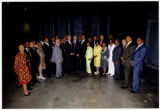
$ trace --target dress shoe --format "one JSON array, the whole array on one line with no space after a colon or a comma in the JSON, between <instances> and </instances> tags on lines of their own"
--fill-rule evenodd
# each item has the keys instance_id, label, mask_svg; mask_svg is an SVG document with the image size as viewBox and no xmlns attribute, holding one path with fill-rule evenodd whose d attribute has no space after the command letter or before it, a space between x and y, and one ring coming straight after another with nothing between
<instances>
[{"instance_id":1,"label":"dress shoe","mask_svg":"<svg viewBox=\"0 0 160 110\"><path fill-rule=\"evenodd\" d=\"M129 87L127 86L121 86L120 88L121 88L125 89Z\"/></svg>"},{"instance_id":2,"label":"dress shoe","mask_svg":"<svg viewBox=\"0 0 160 110\"><path fill-rule=\"evenodd\" d=\"M36 83L40 83L41 82L37 80Z\"/></svg>"},{"instance_id":3,"label":"dress shoe","mask_svg":"<svg viewBox=\"0 0 160 110\"><path fill-rule=\"evenodd\" d=\"M136 93L136 92L132 90L132 91L129 92L131 93Z\"/></svg>"},{"instance_id":4,"label":"dress shoe","mask_svg":"<svg viewBox=\"0 0 160 110\"><path fill-rule=\"evenodd\" d=\"M119 78L115 78L114 80L121 80Z\"/></svg>"}]
</instances>

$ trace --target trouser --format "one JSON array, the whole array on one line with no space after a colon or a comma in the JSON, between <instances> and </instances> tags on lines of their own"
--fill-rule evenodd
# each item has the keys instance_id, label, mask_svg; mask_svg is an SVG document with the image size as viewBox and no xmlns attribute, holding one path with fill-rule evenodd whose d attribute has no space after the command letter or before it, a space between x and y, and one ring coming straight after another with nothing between
<instances>
[{"instance_id":1,"label":"trouser","mask_svg":"<svg viewBox=\"0 0 160 110\"><path fill-rule=\"evenodd\" d=\"M60 77L62 74L61 75L62 69L62 63L56 63L56 77Z\"/></svg>"},{"instance_id":2,"label":"trouser","mask_svg":"<svg viewBox=\"0 0 160 110\"><path fill-rule=\"evenodd\" d=\"M80 69L80 65L79 56L78 58L75 54L75 56L73 56L73 60L72 61L74 66L73 67L73 71L79 70Z\"/></svg>"},{"instance_id":3,"label":"trouser","mask_svg":"<svg viewBox=\"0 0 160 110\"><path fill-rule=\"evenodd\" d=\"M56 70L56 64L52 62L50 63L51 67L51 73L54 74L55 74Z\"/></svg>"},{"instance_id":4,"label":"trouser","mask_svg":"<svg viewBox=\"0 0 160 110\"><path fill-rule=\"evenodd\" d=\"M113 61L109 60L109 63L108 67L109 65L108 69L108 73L112 74L110 75L115 75L115 69Z\"/></svg>"},{"instance_id":5,"label":"trouser","mask_svg":"<svg viewBox=\"0 0 160 110\"><path fill-rule=\"evenodd\" d=\"M86 67L87 73L92 73L91 68L91 60L86 60Z\"/></svg>"},{"instance_id":6,"label":"trouser","mask_svg":"<svg viewBox=\"0 0 160 110\"><path fill-rule=\"evenodd\" d=\"M125 64L124 66L125 78L125 85L131 87L132 87L132 74L131 70L132 70L131 66L129 64Z\"/></svg>"},{"instance_id":7,"label":"trouser","mask_svg":"<svg viewBox=\"0 0 160 110\"><path fill-rule=\"evenodd\" d=\"M66 59L66 63L65 61L66 65L65 63L66 71L67 73L71 73L72 69L72 56L67 56Z\"/></svg>"},{"instance_id":8,"label":"trouser","mask_svg":"<svg viewBox=\"0 0 160 110\"><path fill-rule=\"evenodd\" d=\"M142 71L142 65L137 64L139 65L134 65L133 70L133 91L138 92L139 92L140 80L140 75Z\"/></svg>"},{"instance_id":9,"label":"trouser","mask_svg":"<svg viewBox=\"0 0 160 110\"><path fill-rule=\"evenodd\" d=\"M122 63L120 66L120 76L121 80L124 80L125 79L124 66Z\"/></svg>"},{"instance_id":10,"label":"trouser","mask_svg":"<svg viewBox=\"0 0 160 110\"><path fill-rule=\"evenodd\" d=\"M31 67L32 69L31 68L32 76L31 82L33 83L36 83L37 82L37 78L36 78L38 71L38 69L35 69L39 67Z\"/></svg>"},{"instance_id":11,"label":"trouser","mask_svg":"<svg viewBox=\"0 0 160 110\"><path fill-rule=\"evenodd\" d=\"M114 62L115 68L115 74L117 78L120 78L120 63L116 64Z\"/></svg>"},{"instance_id":12,"label":"trouser","mask_svg":"<svg viewBox=\"0 0 160 110\"><path fill-rule=\"evenodd\" d=\"M85 72L86 72L86 61L84 56L82 56L81 59L81 70Z\"/></svg>"},{"instance_id":13,"label":"trouser","mask_svg":"<svg viewBox=\"0 0 160 110\"><path fill-rule=\"evenodd\" d=\"M48 78L51 77L51 66L50 61L47 60L46 63L46 74Z\"/></svg>"}]
</instances>

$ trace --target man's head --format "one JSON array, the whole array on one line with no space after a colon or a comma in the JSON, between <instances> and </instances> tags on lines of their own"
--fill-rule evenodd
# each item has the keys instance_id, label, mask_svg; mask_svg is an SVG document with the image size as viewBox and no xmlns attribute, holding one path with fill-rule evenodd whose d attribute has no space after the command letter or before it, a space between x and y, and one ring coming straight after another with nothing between
<instances>
[{"instance_id":1,"label":"man's head","mask_svg":"<svg viewBox=\"0 0 160 110\"><path fill-rule=\"evenodd\" d=\"M100 40L104 40L104 35L101 34L100 36Z\"/></svg>"},{"instance_id":2,"label":"man's head","mask_svg":"<svg viewBox=\"0 0 160 110\"><path fill-rule=\"evenodd\" d=\"M95 34L94 36L94 41L98 40L97 39L97 36Z\"/></svg>"},{"instance_id":3,"label":"man's head","mask_svg":"<svg viewBox=\"0 0 160 110\"><path fill-rule=\"evenodd\" d=\"M55 37L53 35L51 40L53 41L51 42L55 42Z\"/></svg>"},{"instance_id":4,"label":"man's head","mask_svg":"<svg viewBox=\"0 0 160 110\"><path fill-rule=\"evenodd\" d=\"M127 43L131 41L132 41L132 37L129 35L127 35L126 38Z\"/></svg>"},{"instance_id":5,"label":"man's head","mask_svg":"<svg viewBox=\"0 0 160 110\"><path fill-rule=\"evenodd\" d=\"M58 37L60 36L56 35L56 40L60 38Z\"/></svg>"},{"instance_id":6,"label":"man's head","mask_svg":"<svg viewBox=\"0 0 160 110\"><path fill-rule=\"evenodd\" d=\"M30 42L29 46L31 47L29 48L34 48L35 46L34 42Z\"/></svg>"},{"instance_id":7,"label":"man's head","mask_svg":"<svg viewBox=\"0 0 160 110\"><path fill-rule=\"evenodd\" d=\"M82 38L83 37L79 36L79 40L82 40Z\"/></svg>"},{"instance_id":8,"label":"man's head","mask_svg":"<svg viewBox=\"0 0 160 110\"><path fill-rule=\"evenodd\" d=\"M143 43L144 42L142 38L140 37L138 37L137 40L137 44L139 45Z\"/></svg>"},{"instance_id":9,"label":"man's head","mask_svg":"<svg viewBox=\"0 0 160 110\"><path fill-rule=\"evenodd\" d=\"M115 39L115 45L118 45L119 43L119 39Z\"/></svg>"},{"instance_id":10,"label":"man's head","mask_svg":"<svg viewBox=\"0 0 160 110\"><path fill-rule=\"evenodd\" d=\"M127 42L126 39L123 39L122 41L122 45L125 46L126 46Z\"/></svg>"},{"instance_id":11,"label":"man's head","mask_svg":"<svg viewBox=\"0 0 160 110\"><path fill-rule=\"evenodd\" d=\"M64 39L61 39L61 44L65 43L64 42Z\"/></svg>"},{"instance_id":12,"label":"man's head","mask_svg":"<svg viewBox=\"0 0 160 110\"><path fill-rule=\"evenodd\" d=\"M65 37L63 38L64 42L67 40L67 37Z\"/></svg>"},{"instance_id":13,"label":"man's head","mask_svg":"<svg viewBox=\"0 0 160 110\"><path fill-rule=\"evenodd\" d=\"M73 37L73 40L77 40L77 36L75 34Z\"/></svg>"},{"instance_id":14,"label":"man's head","mask_svg":"<svg viewBox=\"0 0 160 110\"><path fill-rule=\"evenodd\" d=\"M82 35L82 40L85 40L85 35Z\"/></svg>"},{"instance_id":15,"label":"man's head","mask_svg":"<svg viewBox=\"0 0 160 110\"><path fill-rule=\"evenodd\" d=\"M60 45L60 40L58 38L56 41L56 45L60 46L58 45Z\"/></svg>"},{"instance_id":16,"label":"man's head","mask_svg":"<svg viewBox=\"0 0 160 110\"><path fill-rule=\"evenodd\" d=\"M89 42L92 42L92 38L90 36L88 39Z\"/></svg>"},{"instance_id":17,"label":"man's head","mask_svg":"<svg viewBox=\"0 0 160 110\"><path fill-rule=\"evenodd\" d=\"M29 42L27 40L25 43L25 47L28 48L29 46Z\"/></svg>"},{"instance_id":18,"label":"man's head","mask_svg":"<svg viewBox=\"0 0 160 110\"><path fill-rule=\"evenodd\" d=\"M44 42L47 42L48 44L49 40L48 37L45 37Z\"/></svg>"},{"instance_id":19,"label":"man's head","mask_svg":"<svg viewBox=\"0 0 160 110\"><path fill-rule=\"evenodd\" d=\"M71 40L71 36L69 34L68 37L67 37L70 42Z\"/></svg>"}]
</instances>

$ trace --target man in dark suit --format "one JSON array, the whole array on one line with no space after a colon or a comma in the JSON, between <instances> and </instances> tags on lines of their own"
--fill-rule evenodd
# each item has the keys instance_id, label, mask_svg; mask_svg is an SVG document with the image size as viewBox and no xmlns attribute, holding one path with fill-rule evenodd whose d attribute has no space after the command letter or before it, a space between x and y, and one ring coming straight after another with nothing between
<instances>
[{"instance_id":1,"label":"man in dark suit","mask_svg":"<svg viewBox=\"0 0 160 110\"><path fill-rule=\"evenodd\" d=\"M69 73L71 73L72 68L72 64L73 54L74 56L72 45L73 47L71 40L71 36L68 36L68 39L65 45L66 52L65 61L66 65L65 63L66 68L66 72Z\"/></svg>"},{"instance_id":2,"label":"man in dark suit","mask_svg":"<svg viewBox=\"0 0 160 110\"><path fill-rule=\"evenodd\" d=\"M55 44L55 37L53 35L50 42L49 41L49 46L52 48Z\"/></svg>"},{"instance_id":3,"label":"man in dark suit","mask_svg":"<svg viewBox=\"0 0 160 110\"><path fill-rule=\"evenodd\" d=\"M138 45L134 52L131 62L131 66L133 67L133 88L132 86L133 90L132 89L131 93L138 93L139 91L140 79L140 75L143 69L143 65L147 50L145 44L144 46L143 39L141 38L137 38L137 43Z\"/></svg>"},{"instance_id":4,"label":"man in dark suit","mask_svg":"<svg viewBox=\"0 0 160 110\"><path fill-rule=\"evenodd\" d=\"M75 34L73 37L73 43L72 41L73 47L73 54L74 52L73 58L73 62L74 68L73 66L73 71L75 71L80 69L80 60L79 56L80 58L79 53L80 51L79 46L80 48L79 43L77 39L77 37Z\"/></svg>"},{"instance_id":5,"label":"man in dark suit","mask_svg":"<svg viewBox=\"0 0 160 110\"><path fill-rule=\"evenodd\" d=\"M115 47L113 51L113 57L112 58L114 63L115 69L115 80L119 80L120 78L120 65L121 63L120 58L122 49L119 42L119 39L115 39Z\"/></svg>"},{"instance_id":6,"label":"man in dark suit","mask_svg":"<svg viewBox=\"0 0 160 110\"><path fill-rule=\"evenodd\" d=\"M40 63L40 58L36 50L35 46L33 42L30 42L30 51L29 49L30 53L31 56L30 57L30 62L32 77L31 82L34 84L38 82L39 82L36 77L38 73L38 67Z\"/></svg>"},{"instance_id":7,"label":"man in dark suit","mask_svg":"<svg viewBox=\"0 0 160 110\"><path fill-rule=\"evenodd\" d=\"M130 36L126 36L127 45L126 46L122 56L122 61L124 64L125 79L125 85L123 86L121 86L121 88L125 88L123 89L130 87L131 89L132 85L132 77L131 68L132 70L130 63L131 60L135 49L135 46L132 41L132 37Z\"/></svg>"},{"instance_id":8,"label":"man in dark suit","mask_svg":"<svg viewBox=\"0 0 160 110\"><path fill-rule=\"evenodd\" d=\"M49 39L47 37L44 39L44 43L42 47L42 48L45 54L45 58L46 68L46 72L47 78L51 78L51 66L50 62L52 54L52 49L49 44Z\"/></svg>"},{"instance_id":9,"label":"man in dark suit","mask_svg":"<svg viewBox=\"0 0 160 110\"><path fill-rule=\"evenodd\" d=\"M81 64L80 64L82 71L84 71L85 73L86 69L86 62L85 57L87 46L87 42L85 38L85 35L82 35L82 40L80 44L80 56Z\"/></svg>"}]
</instances>

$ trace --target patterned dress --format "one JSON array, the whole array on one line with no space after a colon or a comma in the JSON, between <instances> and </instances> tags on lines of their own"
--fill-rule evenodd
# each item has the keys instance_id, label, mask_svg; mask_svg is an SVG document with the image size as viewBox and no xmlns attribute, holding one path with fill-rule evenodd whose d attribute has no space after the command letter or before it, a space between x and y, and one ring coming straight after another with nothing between
<instances>
[{"instance_id":1,"label":"patterned dress","mask_svg":"<svg viewBox=\"0 0 160 110\"><path fill-rule=\"evenodd\" d=\"M14 70L18 76L19 83L22 84L28 84L29 83L31 79L31 75L29 70L30 64L29 60L28 59L26 63L27 55L26 54L18 53L15 57Z\"/></svg>"}]
</instances>

